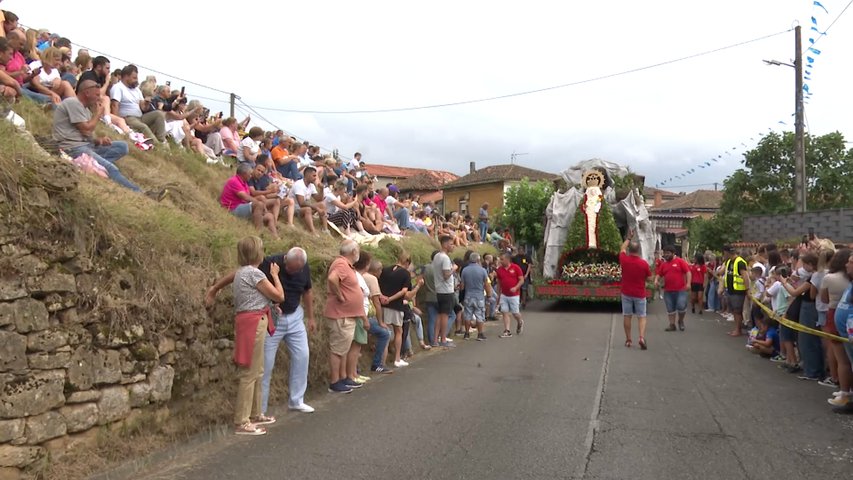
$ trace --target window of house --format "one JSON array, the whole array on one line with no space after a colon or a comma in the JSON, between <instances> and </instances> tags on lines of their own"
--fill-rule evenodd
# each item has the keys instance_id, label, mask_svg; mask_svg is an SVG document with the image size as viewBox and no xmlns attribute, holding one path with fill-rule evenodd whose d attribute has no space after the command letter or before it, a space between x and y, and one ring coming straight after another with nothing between
<instances>
[{"instance_id":1,"label":"window of house","mask_svg":"<svg viewBox=\"0 0 853 480\"><path fill-rule=\"evenodd\" d=\"M469 212L468 204L469 204L468 200L464 198L459 200L459 212L460 216L464 216L468 214Z\"/></svg>"}]
</instances>

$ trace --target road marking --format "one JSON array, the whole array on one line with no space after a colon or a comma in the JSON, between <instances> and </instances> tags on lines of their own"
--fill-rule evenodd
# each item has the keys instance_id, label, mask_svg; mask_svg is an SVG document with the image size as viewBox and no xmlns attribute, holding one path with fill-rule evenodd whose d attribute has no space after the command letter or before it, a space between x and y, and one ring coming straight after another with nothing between
<instances>
[{"instance_id":1,"label":"road marking","mask_svg":"<svg viewBox=\"0 0 853 480\"><path fill-rule=\"evenodd\" d=\"M600 424L599 420L603 395L606 387L607 375L608 374L612 340L616 326L616 315L611 315L611 327L607 338L602 366L594 400L586 437L584 443L586 454L583 463L578 466L578 470L574 478L585 478L589 465L594 446L595 435L599 428Z\"/></svg>"}]
</instances>

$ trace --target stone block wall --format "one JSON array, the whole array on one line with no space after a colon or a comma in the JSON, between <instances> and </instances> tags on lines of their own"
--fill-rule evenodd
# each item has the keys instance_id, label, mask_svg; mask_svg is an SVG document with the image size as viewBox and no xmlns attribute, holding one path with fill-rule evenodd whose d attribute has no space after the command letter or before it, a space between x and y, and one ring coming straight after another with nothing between
<instances>
[{"instance_id":1,"label":"stone block wall","mask_svg":"<svg viewBox=\"0 0 853 480\"><path fill-rule=\"evenodd\" d=\"M853 209L830 210L772 215L744 216L742 226L742 241L751 242L765 243L788 239L797 238L807 234L810 228L814 229L815 234L820 238L828 238L838 243L853 243Z\"/></svg>"},{"instance_id":2,"label":"stone block wall","mask_svg":"<svg viewBox=\"0 0 853 480\"><path fill-rule=\"evenodd\" d=\"M0 479L17 478L21 471L49 454L54 458L82 443L91 443L100 428L131 418L143 409L151 409L172 399L174 388L180 387L175 395L188 395L208 383L230 377L233 342L209 332L205 337L186 327L166 332L149 332L140 324L132 324L118 331L102 316L91 313L92 307L82 300L86 289L97 289L98 281L91 262L76 252L51 253L46 250L29 250L0 236L2 259L0 266Z\"/></svg>"}]
</instances>

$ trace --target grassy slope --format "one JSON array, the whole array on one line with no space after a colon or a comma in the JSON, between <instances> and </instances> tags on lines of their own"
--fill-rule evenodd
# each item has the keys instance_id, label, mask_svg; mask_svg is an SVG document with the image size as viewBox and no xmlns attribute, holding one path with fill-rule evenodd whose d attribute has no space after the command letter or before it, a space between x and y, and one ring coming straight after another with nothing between
<instances>
[{"instance_id":1,"label":"grassy slope","mask_svg":"<svg viewBox=\"0 0 853 480\"><path fill-rule=\"evenodd\" d=\"M44 155L5 123L0 121L0 212L7 226L13 226L18 242L37 252L71 248L92 259L98 292L82 292L79 304L92 307L86 314L95 316L105 328L120 329L129 324L142 324L153 346L162 335L187 341L212 339L232 332L230 292L226 290L212 313L205 312L201 300L205 290L217 276L236 266L236 241L253 230L244 222L222 211L217 200L222 183L232 174L231 170L206 165L201 158L182 150L143 152L131 147L131 154L117 163L125 175L145 190L169 185L170 195L159 204L98 177L77 174L66 162ZM59 473L71 478L173 441L208 425L227 422L233 381L197 391L193 388L194 372L191 366L176 365L175 397L183 397L172 403L172 419L169 423L141 422L145 428L124 426L120 431L104 432L96 452L69 456L65 462L50 464L42 474L49 477ZM283 231L282 240L276 242L263 233L267 253L282 252L298 244L308 251L317 290L315 309L318 320L322 311L325 267L335 254L339 240L327 236L313 237L300 227ZM416 264L426 263L436 243L420 235L399 241L385 240L376 248L366 248L385 263L392 263L401 247L410 252ZM52 118L30 103L15 107L34 135L50 137ZM321 383L327 368L324 330L311 337L311 384ZM50 208L28 207L28 189L35 187L51 192ZM280 398L285 388L280 375L273 391L273 399ZM63 191L54 184L76 183L79 187ZM0 223L0 238L6 235Z\"/></svg>"}]
</instances>

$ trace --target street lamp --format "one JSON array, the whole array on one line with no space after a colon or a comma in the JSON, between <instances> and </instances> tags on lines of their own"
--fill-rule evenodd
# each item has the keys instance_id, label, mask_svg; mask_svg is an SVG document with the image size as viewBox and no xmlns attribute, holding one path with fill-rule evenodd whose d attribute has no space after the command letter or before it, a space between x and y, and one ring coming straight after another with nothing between
<instances>
[{"instance_id":1,"label":"street lamp","mask_svg":"<svg viewBox=\"0 0 853 480\"><path fill-rule=\"evenodd\" d=\"M801 26L795 26L795 58L793 64L772 60L763 60L767 65L792 67L795 71L795 150L794 154L795 160L795 208L798 213L804 213L807 209L807 187L804 144L804 114L803 91L802 47L801 38Z\"/></svg>"}]
</instances>

